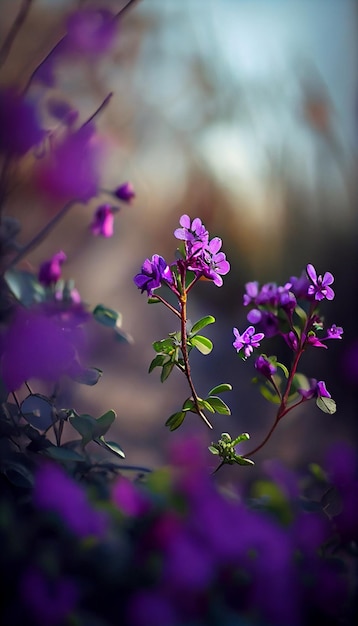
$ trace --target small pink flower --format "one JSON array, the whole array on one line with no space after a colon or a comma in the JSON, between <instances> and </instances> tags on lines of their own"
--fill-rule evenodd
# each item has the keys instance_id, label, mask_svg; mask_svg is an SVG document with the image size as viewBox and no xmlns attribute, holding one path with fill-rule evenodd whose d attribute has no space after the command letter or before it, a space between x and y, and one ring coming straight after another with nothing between
<instances>
[{"instance_id":1,"label":"small pink flower","mask_svg":"<svg viewBox=\"0 0 358 626\"><path fill-rule=\"evenodd\" d=\"M93 235L98 236L102 236L106 238L112 237L114 232L114 218L113 209L110 204L105 204L98 207L94 215L93 220L90 226L90 229Z\"/></svg>"}]
</instances>

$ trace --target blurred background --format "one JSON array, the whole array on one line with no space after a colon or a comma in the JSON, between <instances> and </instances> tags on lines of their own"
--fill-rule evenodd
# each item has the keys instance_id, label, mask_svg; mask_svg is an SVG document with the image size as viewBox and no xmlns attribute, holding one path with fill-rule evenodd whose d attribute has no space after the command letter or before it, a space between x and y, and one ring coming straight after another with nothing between
<instances>
[{"instance_id":1,"label":"blurred background","mask_svg":"<svg viewBox=\"0 0 358 626\"><path fill-rule=\"evenodd\" d=\"M261 399L251 380L254 374L253 361L242 362L233 349L233 325L242 331L247 325L242 300L246 281L285 283L291 275L299 275L309 261L322 273L330 270L335 276L336 299L322 307L328 321L344 327L344 341L331 342L328 350L311 350L301 368L307 375L325 381L339 408L334 416L321 413L312 402L287 417L264 449L254 458L258 466L266 458L277 457L294 467L321 460L326 447L336 438L357 441L358 334L357 325L357 156L358 4L350 0L140 0L123 13L114 50L95 64L65 63L59 68L57 92L65 95L86 120L111 91L112 100L95 120L107 142L108 154L103 166L103 187L109 190L130 179L136 189L136 200L116 216L115 235L108 240L93 237L88 228L98 201L74 207L53 233L21 266L34 269L60 248L68 254L63 277L74 278L83 300L93 307L100 302L123 313L123 329L133 337L131 345L116 343L107 328L92 327L92 364L105 372L96 387L74 386L66 390L66 399L79 411L97 416L112 407L119 416L110 436L124 447L128 463L156 467L166 458L167 443L181 433L168 433L163 424L189 394L184 377L177 371L162 385L158 369L148 374L148 365L153 357L152 342L177 329L176 318L162 306L149 306L132 281L145 258L157 252L172 262L177 243L172 234L182 213L201 218L212 236L220 236L232 269L220 289L205 281L190 294L189 317L194 321L209 313L218 321L206 330L215 345L210 356L193 355L192 372L200 396L220 382L230 382L235 389L224 398L232 409L232 417L214 416L214 433L207 432L198 417L190 416L182 428L182 433L200 432L208 444L226 430L235 435L247 431L251 436L247 451L262 440L274 420L274 408ZM35 0L2 73L2 81L23 83L64 32L63 19L75 6L101 6L117 11L127 2L74 2L66 0ZM61 207L48 204L37 195L31 184L31 164L25 159L10 199L8 213L21 219L23 244ZM21 2L1 0L1 37L7 32ZM262 349L280 356L284 346L268 342ZM244 470L226 469L227 475Z\"/></svg>"}]
</instances>

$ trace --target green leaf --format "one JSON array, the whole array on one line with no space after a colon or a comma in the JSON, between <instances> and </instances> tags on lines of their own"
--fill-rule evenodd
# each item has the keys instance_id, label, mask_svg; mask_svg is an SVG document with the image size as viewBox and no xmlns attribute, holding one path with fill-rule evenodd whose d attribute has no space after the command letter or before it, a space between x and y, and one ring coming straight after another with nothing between
<instances>
[{"instance_id":1,"label":"green leaf","mask_svg":"<svg viewBox=\"0 0 358 626\"><path fill-rule=\"evenodd\" d=\"M162 370L160 378L161 382L163 382L168 378L172 371L174 367L175 363L170 361L170 362L164 364Z\"/></svg>"},{"instance_id":2,"label":"green leaf","mask_svg":"<svg viewBox=\"0 0 358 626\"><path fill-rule=\"evenodd\" d=\"M104 372L98 368L92 367L93 368L88 368L72 378L76 381L76 382L90 386L95 386Z\"/></svg>"},{"instance_id":3,"label":"green leaf","mask_svg":"<svg viewBox=\"0 0 358 626\"><path fill-rule=\"evenodd\" d=\"M195 406L192 396L185 401L183 405L182 410L189 411L193 410Z\"/></svg>"},{"instance_id":4,"label":"green leaf","mask_svg":"<svg viewBox=\"0 0 358 626\"><path fill-rule=\"evenodd\" d=\"M288 379L289 375L289 372L286 366L283 364L277 361L274 362L275 366L279 368L283 371L284 374L286 379Z\"/></svg>"},{"instance_id":5,"label":"green leaf","mask_svg":"<svg viewBox=\"0 0 358 626\"><path fill-rule=\"evenodd\" d=\"M157 341L152 344L155 351L159 353L171 354L173 353L175 349L174 342L172 338L169 338L158 341Z\"/></svg>"},{"instance_id":6,"label":"green leaf","mask_svg":"<svg viewBox=\"0 0 358 626\"><path fill-rule=\"evenodd\" d=\"M243 441L247 441L250 439L250 435L247 433L242 433L242 434L238 436L234 439L232 443L234 446L238 444Z\"/></svg>"},{"instance_id":7,"label":"green leaf","mask_svg":"<svg viewBox=\"0 0 358 626\"><path fill-rule=\"evenodd\" d=\"M294 311L302 322L305 324L307 320L307 315L305 311L298 305L297 304L294 310Z\"/></svg>"},{"instance_id":8,"label":"green leaf","mask_svg":"<svg viewBox=\"0 0 358 626\"><path fill-rule=\"evenodd\" d=\"M111 409L97 419L95 420L96 424L94 433L94 437L98 438L105 435L115 420L116 416L115 411Z\"/></svg>"},{"instance_id":9,"label":"green leaf","mask_svg":"<svg viewBox=\"0 0 358 626\"><path fill-rule=\"evenodd\" d=\"M37 429L41 431L47 430L53 423L56 419L56 415L54 407L46 397L39 394L30 394L21 404L20 408L23 415L27 422Z\"/></svg>"},{"instance_id":10,"label":"green leaf","mask_svg":"<svg viewBox=\"0 0 358 626\"><path fill-rule=\"evenodd\" d=\"M336 403L332 398L324 397L318 397L316 400L316 404L320 410L321 410L325 413L330 414L334 414L336 411Z\"/></svg>"},{"instance_id":11,"label":"green leaf","mask_svg":"<svg viewBox=\"0 0 358 626\"><path fill-rule=\"evenodd\" d=\"M220 398L216 396L211 396L210 394L210 396L206 398L207 404L208 402L211 406L214 412L224 415L230 415L231 411L227 404Z\"/></svg>"},{"instance_id":12,"label":"green leaf","mask_svg":"<svg viewBox=\"0 0 358 626\"><path fill-rule=\"evenodd\" d=\"M265 399L274 404L278 404L280 403L280 399L277 394L276 392L272 391L267 387L265 385L261 385L259 389L261 394Z\"/></svg>"},{"instance_id":13,"label":"green leaf","mask_svg":"<svg viewBox=\"0 0 358 626\"><path fill-rule=\"evenodd\" d=\"M156 304L161 302L161 301L158 297L154 296L152 296L148 298L147 301L148 304Z\"/></svg>"},{"instance_id":14,"label":"green leaf","mask_svg":"<svg viewBox=\"0 0 358 626\"><path fill-rule=\"evenodd\" d=\"M39 282L34 274L27 271L14 269L10 269L3 275L8 286L15 297L19 301L26 307L30 307L32 304L44 301L46 294L45 290Z\"/></svg>"},{"instance_id":15,"label":"green leaf","mask_svg":"<svg viewBox=\"0 0 358 626\"><path fill-rule=\"evenodd\" d=\"M18 487L25 488L29 488L33 487L34 481L33 473L31 472L29 468L22 464L22 463L11 460L3 460L1 471L7 478L11 483ZM18 456L21 457L20 453Z\"/></svg>"},{"instance_id":16,"label":"green leaf","mask_svg":"<svg viewBox=\"0 0 358 626\"><path fill-rule=\"evenodd\" d=\"M93 440L97 443L97 444L108 450L117 456L122 457L120 458L125 458L125 454L120 445L115 442L105 440L103 436L101 436Z\"/></svg>"},{"instance_id":17,"label":"green leaf","mask_svg":"<svg viewBox=\"0 0 358 626\"><path fill-rule=\"evenodd\" d=\"M232 386L229 384L219 384L211 389L209 392L208 396L215 396L226 391L230 391L232 390Z\"/></svg>"},{"instance_id":18,"label":"green leaf","mask_svg":"<svg viewBox=\"0 0 358 626\"><path fill-rule=\"evenodd\" d=\"M209 354L212 350L213 348L213 344L211 340L205 337L200 335L196 335L196 336L190 338L190 343L198 349L201 353L205 355Z\"/></svg>"},{"instance_id":19,"label":"green leaf","mask_svg":"<svg viewBox=\"0 0 358 626\"><path fill-rule=\"evenodd\" d=\"M211 446L208 446L209 451L213 454L215 455L219 455L219 450L215 447L213 445L209 445Z\"/></svg>"},{"instance_id":20,"label":"green leaf","mask_svg":"<svg viewBox=\"0 0 358 626\"><path fill-rule=\"evenodd\" d=\"M169 361L170 357L167 355L161 354L157 354L154 358L150 364L148 371L148 373L151 373L155 367L161 367L164 363Z\"/></svg>"},{"instance_id":21,"label":"green leaf","mask_svg":"<svg viewBox=\"0 0 358 626\"><path fill-rule=\"evenodd\" d=\"M43 449L43 454L55 460L62 461L67 461L84 462L85 458L73 450L67 448L63 446L51 446Z\"/></svg>"},{"instance_id":22,"label":"green leaf","mask_svg":"<svg viewBox=\"0 0 358 626\"><path fill-rule=\"evenodd\" d=\"M86 414L76 415L69 418L70 423L81 436L83 446L85 446L93 439L97 423L95 419L91 416Z\"/></svg>"},{"instance_id":23,"label":"green leaf","mask_svg":"<svg viewBox=\"0 0 358 626\"><path fill-rule=\"evenodd\" d=\"M100 304L101 305L97 305L93 311L93 315L97 322L103 325L111 328L120 327L122 322L122 318L121 314L114 310L104 306Z\"/></svg>"},{"instance_id":24,"label":"green leaf","mask_svg":"<svg viewBox=\"0 0 358 626\"><path fill-rule=\"evenodd\" d=\"M256 465L255 464L253 460L252 462L252 460L239 455L235 455L234 462L242 466Z\"/></svg>"},{"instance_id":25,"label":"green leaf","mask_svg":"<svg viewBox=\"0 0 358 626\"><path fill-rule=\"evenodd\" d=\"M208 399L202 399L199 401L199 405L201 409L205 409L212 413L215 413L215 410L211 404Z\"/></svg>"},{"instance_id":26,"label":"green leaf","mask_svg":"<svg viewBox=\"0 0 358 626\"><path fill-rule=\"evenodd\" d=\"M179 411L179 412L172 414L168 419L165 424L169 429L171 431L173 431L180 427L184 420L186 415L186 411Z\"/></svg>"},{"instance_id":27,"label":"green leaf","mask_svg":"<svg viewBox=\"0 0 358 626\"><path fill-rule=\"evenodd\" d=\"M197 333L200 330L208 325L213 323L215 322L215 318L213 316L209 315L202 318L195 323L192 327L189 334L189 337L191 337Z\"/></svg>"}]
</instances>

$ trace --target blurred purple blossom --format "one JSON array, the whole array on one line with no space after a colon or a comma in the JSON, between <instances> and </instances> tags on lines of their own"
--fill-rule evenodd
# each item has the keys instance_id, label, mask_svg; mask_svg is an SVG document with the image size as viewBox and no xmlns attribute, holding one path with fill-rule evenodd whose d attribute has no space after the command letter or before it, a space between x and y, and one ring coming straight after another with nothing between
<instances>
[{"instance_id":1,"label":"blurred purple blossom","mask_svg":"<svg viewBox=\"0 0 358 626\"><path fill-rule=\"evenodd\" d=\"M22 157L32 148L41 143L46 135L46 131L41 128L34 102L17 92L14 87L0 88L0 152L12 157Z\"/></svg>"},{"instance_id":2,"label":"blurred purple blossom","mask_svg":"<svg viewBox=\"0 0 358 626\"><path fill-rule=\"evenodd\" d=\"M79 591L76 582L72 579L66 577L56 578L47 576L37 567L30 566L25 570L20 583L20 596L28 610L35 623L41 626L56 626L64 623L76 607L79 599Z\"/></svg>"},{"instance_id":3,"label":"blurred purple blossom","mask_svg":"<svg viewBox=\"0 0 358 626\"><path fill-rule=\"evenodd\" d=\"M15 311L11 320L6 329L0 337L0 369L6 388L10 391L17 390L24 382L34 378L42 380L56 382L62 375L77 376L84 370L79 360L84 357L86 344L83 329L77 323L76 313L70 314L65 321L61 315L48 315L43 308L26 309L19 306Z\"/></svg>"},{"instance_id":4,"label":"blurred purple blossom","mask_svg":"<svg viewBox=\"0 0 358 626\"><path fill-rule=\"evenodd\" d=\"M103 141L96 131L95 127L92 123L88 123L73 132L68 132L64 138L52 147L48 156L39 161L36 179L36 183L40 190L54 199L63 201L74 200L85 202L97 195L99 188L101 160L104 154L104 145Z\"/></svg>"},{"instance_id":5,"label":"blurred purple blossom","mask_svg":"<svg viewBox=\"0 0 358 626\"><path fill-rule=\"evenodd\" d=\"M46 286L53 285L58 281L61 276L61 265L67 260L67 256L63 251L59 251L48 260L42 263L40 267L38 276L39 282Z\"/></svg>"},{"instance_id":6,"label":"blurred purple blossom","mask_svg":"<svg viewBox=\"0 0 358 626\"><path fill-rule=\"evenodd\" d=\"M108 204L105 204L98 207L95 212L93 219L90 225L90 229L93 235L98 236L102 236L106 238L112 237L114 232L114 215L112 206Z\"/></svg>"},{"instance_id":7,"label":"blurred purple blossom","mask_svg":"<svg viewBox=\"0 0 358 626\"><path fill-rule=\"evenodd\" d=\"M97 56L101 54L107 54L112 49L116 39L117 31L117 23L113 15L109 10L103 9L88 8L78 10L70 14L67 20L66 51L70 53L78 53L82 55L86 55Z\"/></svg>"},{"instance_id":8,"label":"blurred purple blossom","mask_svg":"<svg viewBox=\"0 0 358 626\"><path fill-rule=\"evenodd\" d=\"M76 535L80 537L95 536L99 538L103 537L106 533L108 528L108 520L106 514L102 511L96 510L91 504L84 489L76 481L72 479L60 465L50 462L45 462L39 468L35 477L35 484L33 494L33 501L36 507L40 509L53 512L57 514L61 523L64 522L69 529Z\"/></svg>"},{"instance_id":9,"label":"blurred purple blossom","mask_svg":"<svg viewBox=\"0 0 358 626\"><path fill-rule=\"evenodd\" d=\"M276 373L277 369L275 365L264 355L261 355L256 359L255 364L255 368L265 377L269 379Z\"/></svg>"},{"instance_id":10,"label":"blurred purple blossom","mask_svg":"<svg viewBox=\"0 0 358 626\"><path fill-rule=\"evenodd\" d=\"M133 185L129 182L125 182L117 188L115 189L114 194L118 199L129 204L130 204L133 199L135 198L136 194Z\"/></svg>"},{"instance_id":11,"label":"blurred purple blossom","mask_svg":"<svg viewBox=\"0 0 358 626\"><path fill-rule=\"evenodd\" d=\"M112 491L112 502L126 515L132 517L137 517L147 512L150 507L150 502L149 498L145 496L144 492L130 480L123 476L119 476L114 483Z\"/></svg>"}]
</instances>

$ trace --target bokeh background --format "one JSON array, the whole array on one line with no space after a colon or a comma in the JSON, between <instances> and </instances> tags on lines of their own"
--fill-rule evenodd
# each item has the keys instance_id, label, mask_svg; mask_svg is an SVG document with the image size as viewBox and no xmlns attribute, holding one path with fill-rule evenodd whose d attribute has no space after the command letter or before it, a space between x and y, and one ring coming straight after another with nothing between
<instances>
[{"instance_id":1,"label":"bokeh background","mask_svg":"<svg viewBox=\"0 0 358 626\"><path fill-rule=\"evenodd\" d=\"M264 437L275 415L251 383L254 362L243 363L232 348L232 327L246 328L246 312L241 303L245 283L251 280L286 282L291 275L299 275L309 261L322 273L328 270L335 275L336 299L322 308L329 322L344 326L344 341L331 342L329 350L313 350L304 361L306 375L325 380L339 407L335 416L324 415L311 402L284 420L268 445L254 458L258 466L266 458L278 456L293 467L321 460L327 445L336 438L357 441L358 332L357 327L357 156L358 4L352 0L140 0L123 13L114 50L97 64L65 63L58 70L56 94L63 93L86 120L111 91L113 99L97 118L97 125L106 138L109 151L103 164L103 187L110 190L129 179L136 189L136 201L116 215L115 235L109 240L92 237L88 227L99 200L74 207L53 233L21 266L33 269L60 248L68 254L64 277L74 279L84 301L93 307L100 302L123 313L123 329L133 337L131 345L116 343L107 328L91 326L92 364L105 371L96 387L72 385L63 390L63 402L96 416L113 407L119 416L110 436L123 446L130 464L157 466L166 459L167 442L180 434L167 432L163 424L189 394L184 377L177 371L162 385L158 369L148 375L148 365L153 357L152 342L177 329L176 319L163 306L149 306L132 282L144 259L155 252L172 261L177 243L172 234L182 213L201 218L213 236L220 236L232 269L220 289L204 281L192 293L188 314L193 321L210 312L218 321L206 331L215 344L211 356L195 355L192 362L193 377L202 396L218 382L230 382L235 390L225 398L232 409L232 417L215 416L213 434L194 416L188 418L181 431L187 436L193 431L201 432L208 444L225 430L235 435L245 431L251 434L250 449ZM76 6L102 5L117 11L127 2L74 2L66 0L36 0L2 71L2 81L23 83L64 32L63 18ZM32 163L25 159L9 200L8 213L22 219L21 239L25 244L60 207L39 197L32 184ZM21 3L12 0L1 0L0 36L6 33ZM287 357L282 344L274 344L266 350Z\"/></svg>"}]
</instances>

